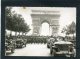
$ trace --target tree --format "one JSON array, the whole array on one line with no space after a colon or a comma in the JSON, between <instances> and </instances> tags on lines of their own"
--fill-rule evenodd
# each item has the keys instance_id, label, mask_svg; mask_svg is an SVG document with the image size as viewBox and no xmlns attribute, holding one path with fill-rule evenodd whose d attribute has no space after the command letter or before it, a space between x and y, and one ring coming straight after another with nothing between
<instances>
[{"instance_id":1,"label":"tree","mask_svg":"<svg viewBox=\"0 0 80 59\"><path fill-rule=\"evenodd\" d=\"M24 32L26 36L27 32L31 31L30 30L29 25L28 27L27 23L24 23L23 32L23 34Z\"/></svg>"},{"instance_id":2,"label":"tree","mask_svg":"<svg viewBox=\"0 0 80 59\"><path fill-rule=\"evenodd\" d=\"M76 26L75 22L73 22L69 25L68 29L70 33L70 34L74 34L76 31Z\"/></svg>"},{"instance_id":3,"label":"tree","mask_svg":"<svg viewBox=\"0 0 80 59\"><path fill-rule=\"evenodd\" d=\"M75 22L72 22L68 27L68 32L71 34L73 34L73 40L74 38L74 33L76 33L76 26Z\"/></svg>"},{"instance_id":4,"label":"tree","mask_svg":"<svg viewBox=\"0 0 80 59\"><path fill-rule=\"evenodd\" d=\"M68 28L68 26L67 26L63 27L61 34L62 33L66 33L64 34L69 35Z\"/></svg>"},{"instance_id":5,"label":"tree","mask_svg":"<svg viewBox=\"0 0 80 59\"><path fill-rule=\"evenodd\" d=\"M69 25L65 27L67 28L64 27L62 31L63 34L65 32L66 35L73 34L73 38L74 38L74 34L76 31L76 26L75 22L73 22Z\"/></svg>"},{"instance_id":6,"label":"tree","mask_svg":"<svg viewBox=\"0 0 80 59\"><path fill-rule=\"evenodd\" d=\"M5 28L9 30L12 30L13 25L11 24L13 24L12 21L12 16L11 9L13 8L9 7L6 7L5 12L5 18L6 22L5 23L6 27Z\"/></svg>"},{"instance_id":7,"label":"tree","mask_svg":"<svg viewBox=\"0 0 80 59\"><path fill-rule=\"evenodd\" d=\"M18 14L18 15L14 15L13 19L14 18L13 22L14 21L15 26L14 26L14 30L16 33L19 32L19 35L20 35L20 32L23 32L24 33L24 32L28 32L29 30L28 29L29 29L29 26L27 25L27 23L24 22L24 18L22 18L22 16ZM16 19L16 20L15 20ZM15 21L14 20L15 20Z\"/></svg>"},{"instance_id":8,"label":"tree","mask_svg":"<svg viewBox=\"0 0 80 59\"><path fill-rule=\"evenodd\" d=\"M24 22L24 18L20 15L16 13L12 13L11 10L10 6L9 8L8 6L5 10L5 14L6 12L5 16L6 22L5 21L6 29L7 29L11 31L15 31L16 35L18 33L16 32L21 32L26 33L30 30L28 25Z\"/></svg>"}]
</instances>

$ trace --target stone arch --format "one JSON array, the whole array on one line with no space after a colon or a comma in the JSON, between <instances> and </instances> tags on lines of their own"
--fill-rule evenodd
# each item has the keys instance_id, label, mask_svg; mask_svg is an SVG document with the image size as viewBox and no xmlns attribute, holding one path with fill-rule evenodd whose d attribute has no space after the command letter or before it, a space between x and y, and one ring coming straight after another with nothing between
<instances>
[{"instance_id":1,"label":"stone arch","mask_svg":"<svg viewBox=\"0 0 80 59\"><path fill-rule=\"evenodd\" d=\"M41 23L41 24L45 22L49 24L51 23L47 20L43 20Z\"/></svg>"},{"instance_id":2,"label":"stone arch","mask_svg":"<svg viewBox=\"0 0 80 59\"><path fill-rule=\"evenodd\" d=\"M33 35L40 35L40 29L41 25L43 22L47 22L52 29L52 33L53 37L57 32L58 34L59 22L60 14L59 13L55 13L54 15L55 10L54 13L52 10L50 15L49 12L50 11L39 11L38 9L36 13L36 9L35 12L33 10L31 16L32 17L33 29ZM45 12L47 13L44 13Z\"/></svg>"}]
</instances>

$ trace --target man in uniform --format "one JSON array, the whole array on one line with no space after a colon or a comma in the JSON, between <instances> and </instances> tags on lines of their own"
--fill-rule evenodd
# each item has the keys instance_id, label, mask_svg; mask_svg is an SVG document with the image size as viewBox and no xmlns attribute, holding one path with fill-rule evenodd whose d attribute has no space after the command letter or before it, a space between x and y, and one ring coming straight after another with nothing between
<instances>
[{"instance_id":1,"label":"man in uniform","mask_svg":"<svg viewBox=\"0 0 80 59\"><path fill-rule=\"evenodd\" d=\"M51 36L50 41L50 54L52 54L52 46L54 46L54 44L57 40L56 41L56 37Z\"/></svg>"}]
</instances>

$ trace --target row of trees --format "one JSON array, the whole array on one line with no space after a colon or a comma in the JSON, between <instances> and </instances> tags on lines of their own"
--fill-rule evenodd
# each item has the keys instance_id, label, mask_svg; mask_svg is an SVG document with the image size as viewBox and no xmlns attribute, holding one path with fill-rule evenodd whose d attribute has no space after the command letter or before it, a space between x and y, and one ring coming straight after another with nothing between
<instances>
[{"instance_id":1,"label":"row of trees","mask_svg":"<svg viewBox=\"0 0 80 59\"><path fill-rule=\"evenodd\" d=\"M73 34L73 39L74 37L75 32L76 34L76 25L74 21L69 25L67 26L62 29L62 33L65 33L66 35Z\"/></svg>"},{"instance_id":2,"label":"row of trees","mask_svg":"<svg viewBox=\"0 0 80 59\"><path fill-rule=\"evenodd\" d=\"M5 10L5 15L6 23L5 21L6 29L11 31L10 32L11 35L13 30L14 31L16 36L18 32L19 34L22 33L22 34L25 33L26 35L29 30L30 32L29 26L28 26L26 22L25 24L24 18L20 15L14 12L16 11L13 11L12 13L11 9L13 9L11 7L7 7Z\"/></svg>"}]
</instances>

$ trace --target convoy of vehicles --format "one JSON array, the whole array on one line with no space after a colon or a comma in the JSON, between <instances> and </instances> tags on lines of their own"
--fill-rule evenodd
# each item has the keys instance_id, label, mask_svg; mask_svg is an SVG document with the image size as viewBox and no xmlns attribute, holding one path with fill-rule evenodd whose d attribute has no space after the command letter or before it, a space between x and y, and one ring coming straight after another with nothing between
<instances>
[{"instance_id":1,"label":"convoy of vehicles","mask_svg":"<svg viewBox=\"0 0 80 59\"><path fill-rule=\"evenodd\" d=\"M50 48L50 54L53 56L62 56L60 55L65 56L72 57L73 56L74 58L75 50L74 52L75 47L74 46L75 44L71 42L64 39L63 37L59 38L55 37L57 38L54 37L50 37L52 38L47 39L47 48ZM12 53L16 52L15 51L15 48L20 47L22 48L23 46L26 47L27 41L28 40L23 37L12 38L14 37L10 38L12 37L6 37L5 40L5 54L6 56L6 52L9 51Z\"/></svg>"},{"instance_id":2,"label":"convoy of vehicles","mask_svg":"<svg viewBox=\"0 0 80 59\"><path fill-rule=\"evenodd\" d=\"M25 46L26 48L27 39L23 39L12 37L8 36L10 37L6 36L5 39L5 54L6 56L7 52L14 53L16 48L18 47L22 47Z\"/></svg>"}]
</instances>

